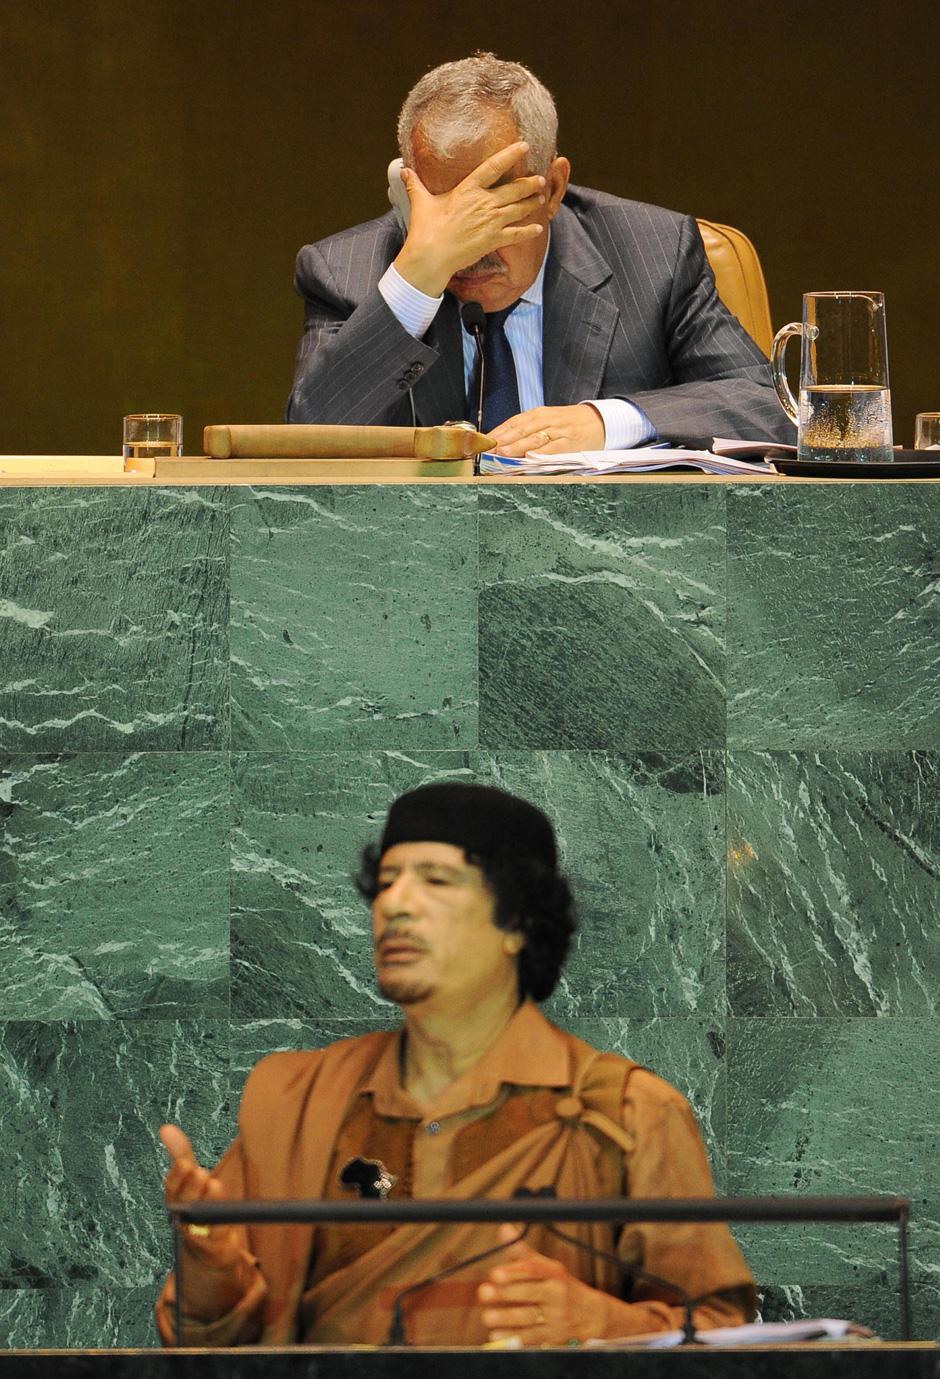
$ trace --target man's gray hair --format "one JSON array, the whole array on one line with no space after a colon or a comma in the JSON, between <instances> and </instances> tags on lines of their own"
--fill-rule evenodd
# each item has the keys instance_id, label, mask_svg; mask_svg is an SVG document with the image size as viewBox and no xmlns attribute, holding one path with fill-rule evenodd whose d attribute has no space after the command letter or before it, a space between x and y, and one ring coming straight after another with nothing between
<instances>
[{"instance_id":1,"label":"man's gray hair","mask_svg":"<svg viewBox=\"0 0 940 1379\"><path fill-rule=\"evenodd\" d=\"M448 158L455 148L480 138L486 133L494 109L505 109L514 118L520 137L531 145L528 164L532 172L545 173L557 152L557 113L551 93L527 68L518 63L500 60L493 53L479 52L471 57L439 66L424 75L406 97L398 119L399 151L407 167L414 166L414 135L417 128L439 156Z\"/></svg>"}]
</instances>

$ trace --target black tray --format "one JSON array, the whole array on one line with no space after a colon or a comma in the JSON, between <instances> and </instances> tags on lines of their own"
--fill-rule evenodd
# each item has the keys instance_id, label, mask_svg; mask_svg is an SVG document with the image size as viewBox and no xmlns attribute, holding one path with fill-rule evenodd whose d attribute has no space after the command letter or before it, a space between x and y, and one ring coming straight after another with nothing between
<instances>
[{"instance_id":1,"label":"black tray","mask_svg":"<svg viewBox=\"0 0 940 1379\"><path fill-rule=\"evenodd\" d=\"M801 460L793 456L768 455L778 472L791 476L828 477L895 479L940 477L940 451L896 450L896 459L889 462L860 462Z\"/></svg>"}]
</instances>

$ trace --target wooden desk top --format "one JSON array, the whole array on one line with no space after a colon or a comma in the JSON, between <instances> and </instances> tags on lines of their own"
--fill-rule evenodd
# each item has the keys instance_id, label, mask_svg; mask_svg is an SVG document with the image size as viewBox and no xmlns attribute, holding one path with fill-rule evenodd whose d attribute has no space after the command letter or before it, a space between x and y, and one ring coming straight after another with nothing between
<instances>
[{"instance_id":1,"label":"wooden desk top","mask_svg":"<svg viewBox=\"0 0 940 1379\"><path fill-rule=\"evenodd\" d=\"M427 461L398 459L286 460L280 459L216 460L200 455L157 461L153 477L138 473L101 473L115 464L114 456L0 456L0 487L157 487L199 485L249 486L264 485L318 486L388 484L556 485L611 484L845 484L845 479L796 477L777 475L709 475L692 470L632 474L614 473L590 478L573 474L526 476L473 476L471 461ZM867 483L937 484L940 478L871 479ZM16 463L25 460L31 461L27 467Z\"/></svg>"}]
</instances>

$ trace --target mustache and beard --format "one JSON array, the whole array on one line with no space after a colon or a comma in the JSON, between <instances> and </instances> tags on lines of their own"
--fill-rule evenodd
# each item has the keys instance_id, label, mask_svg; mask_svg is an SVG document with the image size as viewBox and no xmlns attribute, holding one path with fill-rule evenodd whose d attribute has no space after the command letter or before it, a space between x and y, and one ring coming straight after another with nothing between
<instances>
[{"instance_id":1,"label":"mustache and beard","mask_svg":"<svg viewBox=\"0 0 940 1379\"><path fill-rule=\"evenodd\" d=\"M384 998L401 1006L406 1006L425 1000L433 994L434 986L427 978L412 974L408 969L400 970L390 967L379 972L379 961L385 943L406 942L418 952L427 952L426 948L403 932L385 934L382 942L374 950L374 959L378 990Z\"/></svg>"}]
</instances>

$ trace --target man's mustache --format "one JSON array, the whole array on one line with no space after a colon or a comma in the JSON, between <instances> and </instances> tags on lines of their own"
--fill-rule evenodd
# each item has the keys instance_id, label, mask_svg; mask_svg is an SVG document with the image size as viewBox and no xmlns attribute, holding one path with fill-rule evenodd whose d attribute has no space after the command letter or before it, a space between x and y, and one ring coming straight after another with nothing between
<instances>
[{"instance_id":1,"label":"man's mustache","mask_svg":"<svg viewBox=\"0 0 940 1379\"><path fill-rule=\"evenodd\" d=\"M506 274L507 268L504 262L494 255L485 255L467 268L460 270L455 276L464 279L495 273Z\"/></svg>"},{"instance_id":2,"label":"man's mustache","mask_svg":"<svg viewBox=\"0 0 940 1379\"><path fill-rule=\"evenodd\" d=\"M405 929L387 930L375 947L376 954L382 954L387 946L404 943L418 951L427 952L427 945L416 938Z\"/></svg>"}]
</instances>

